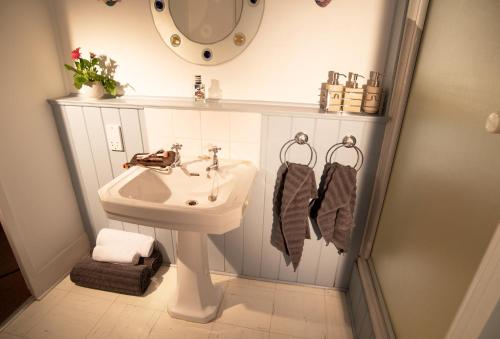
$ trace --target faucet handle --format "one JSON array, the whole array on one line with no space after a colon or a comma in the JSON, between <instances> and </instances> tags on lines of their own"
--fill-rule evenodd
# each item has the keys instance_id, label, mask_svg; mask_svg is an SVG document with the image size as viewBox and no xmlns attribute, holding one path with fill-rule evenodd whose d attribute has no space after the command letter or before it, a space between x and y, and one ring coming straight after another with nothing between
<instances>
[{"instance_id":1,"label":"faucet handle","mask_svg":"<svg viewBox=\"0 0 500 339\"><path fill-rule=\"evenodd\" d=\"M182 147L183 145L179 143L174 143L171 148L171 150L179 151Z\"/></svg>"},{"instance_id":2,"label":"faucet handle","mask_svg":"<svg viewBox=\"0 0 500 339\"><path fill-rule=\"evenodd\" d=\"M215 146L210 146L208 150L210 152L214 152L214 154L215 154L223 148L213 145Z\"/></svg>"}]
</instances>

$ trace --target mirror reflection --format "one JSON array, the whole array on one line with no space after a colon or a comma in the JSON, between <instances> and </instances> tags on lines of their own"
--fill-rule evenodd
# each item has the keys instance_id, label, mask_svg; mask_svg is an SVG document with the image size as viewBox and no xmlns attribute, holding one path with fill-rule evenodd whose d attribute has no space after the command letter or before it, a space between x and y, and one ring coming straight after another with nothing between
<instances>
[{"instance_id":1,"label":"mirror reflection","mask_svg":"<svg viewBox=\"0 0 500 339\"><path fill-rule=\"evenodd\" d=\"M177 28L183 34L189 39L200 44L211 44L219 42L229 36L239 22L242 12L243 0L169 0L169 7L170 14Z\"/></svg>"}]
</instances>

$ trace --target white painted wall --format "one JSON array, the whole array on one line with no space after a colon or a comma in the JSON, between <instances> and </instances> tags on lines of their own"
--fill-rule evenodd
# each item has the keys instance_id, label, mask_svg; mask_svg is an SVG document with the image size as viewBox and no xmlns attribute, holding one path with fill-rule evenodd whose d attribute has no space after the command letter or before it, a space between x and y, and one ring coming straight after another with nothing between
<instances>
[{"instance_id":1,"label":"white painted wall","mask_svg":"<svg viewBox=\"0 0 500 339\"><path fill-rule=\"evenodd\" d=\"M74 262L88 249L88 239L83 229L80 215L53 117L47 98L65 94L54 33L49 13L48 1L42 0L25 1L3 1L0 13L0 41L1 55L0 70L3 80L0 84L0 196L1 220L31 291L36 297L40 296L69 270Z\"/></svg>"},{"instance_id":2,"label":"white painted wall","mask_svg":"<svg viewBox=\"0 0 500 339\"><path fill-rule=\"evenodd\" d=\"M118 62L117 80L131 84L136 90L126 94L166 96L192 96L193 76L200 73L209 88L211 79L217 79L223 92L223 98L293 102L317 103L320 83L326 80L328 70L335 70L344 72L353 71L366 74L371 70L384 71L385 62L396 0L334 0L328 7L320 8L311 0L267 0L263 19L259 32L249 47L238 57L224 64L212 67L193 65L177 57L162 41L154 25L147 0L135 0L123 1L111 8L104 5L102 1L74 0L53 0L61 38L68 63L70 49L80 46L88 50L109 55Z\"/></svg>"}]
</instances>

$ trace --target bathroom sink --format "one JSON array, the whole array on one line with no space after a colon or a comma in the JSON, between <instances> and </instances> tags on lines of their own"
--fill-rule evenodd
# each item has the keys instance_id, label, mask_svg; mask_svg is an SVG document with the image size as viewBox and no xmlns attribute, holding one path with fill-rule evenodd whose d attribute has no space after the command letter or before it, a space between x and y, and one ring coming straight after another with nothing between
<instances>
[{"instance_id":1,"label":"bathroom sink","mask_svg":"<svg viewBox=\"0 0 500 339\"><path fill-rule=\"evenodd\" d=\"M211 160L202 160L197 159L185 162L181 167L174 168L169 172L162 172L137 166L131 168L101 188L99 194L103 208L111 219L144 225L183 231L193 231L214 234L221 234L238 227L245 207L249 190L256 172L255 168L250 162L235 160L219 160L219 167L217 171L212 170L207 176L206 168L211 164Z\"/></svg>"},{"instance_id":2,"label":"bathroom sink","mask_svg":"<svg viewBox=\"0 0 500 339\"><path fill-rule=\"evenodd\" d=\"M168 303L167 310L172 317L189 321L205 323L215 319L221 302L223 293L221 286L214 286L211 280L208 261L207 234L222 234L239 226L246 206L249 191L257 170L250 162L244 161L220 159L218 169L207 172L207 168L212 164L212 160L202 159L193 159L167 172L137 166L129 169L101 188L99 194L104 210L111 219L144 225L177 230L177 249L176 253L177 281L176 293Z\"/></svg>"}]
</instances>

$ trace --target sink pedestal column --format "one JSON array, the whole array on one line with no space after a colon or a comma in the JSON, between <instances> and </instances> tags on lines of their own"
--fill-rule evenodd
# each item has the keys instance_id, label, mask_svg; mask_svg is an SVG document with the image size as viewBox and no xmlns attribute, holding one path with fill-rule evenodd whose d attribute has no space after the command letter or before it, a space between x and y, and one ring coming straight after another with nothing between
<instances>
[{"instance_id":1,"label":"sink pedestal column","mask_svg":"<svg viewBox=\"0 0 500 339\"><path fill-rule=\"evenodd\" d=\"M209 270L207 244L207 234L198 232L191 232L179 231L177 245L177 286L176 293L168 305L168 313L173 317L189 321L205 323L211 321L216 317L222 298L223 292L222 288L216 287L212 283Z\"/></svg>"}]
</instances>

